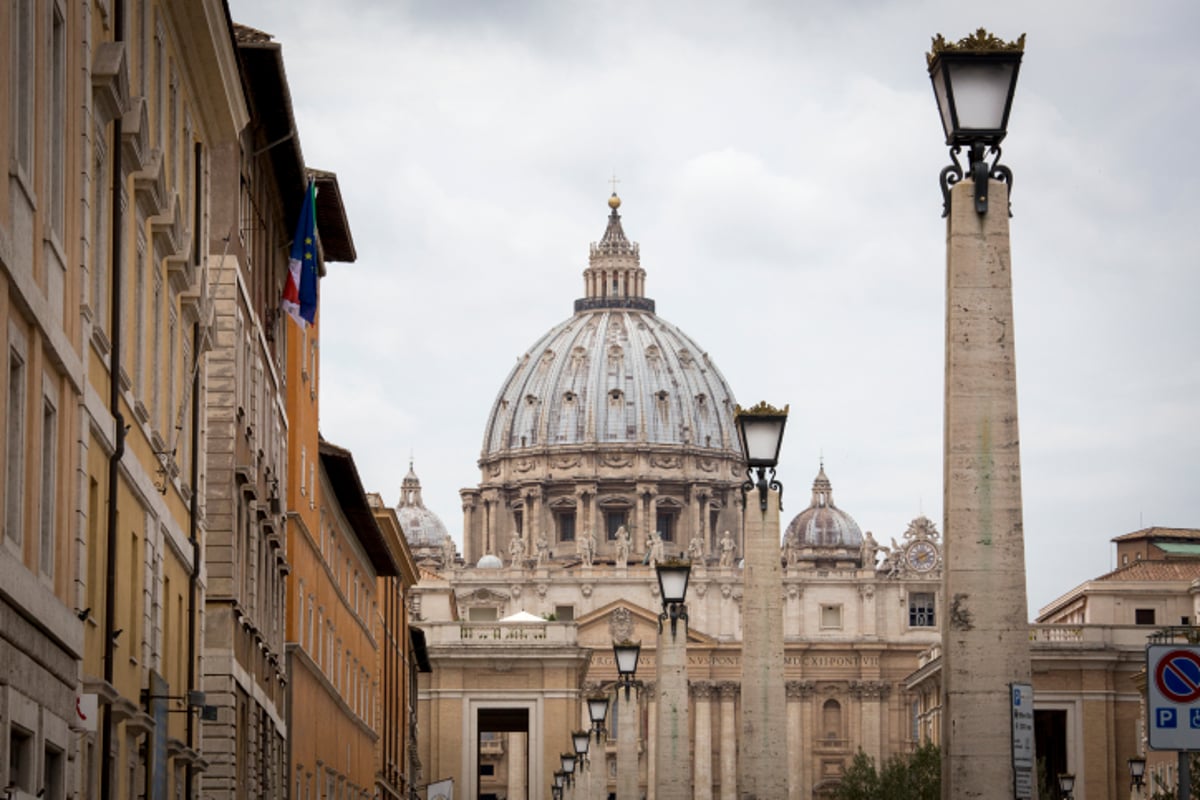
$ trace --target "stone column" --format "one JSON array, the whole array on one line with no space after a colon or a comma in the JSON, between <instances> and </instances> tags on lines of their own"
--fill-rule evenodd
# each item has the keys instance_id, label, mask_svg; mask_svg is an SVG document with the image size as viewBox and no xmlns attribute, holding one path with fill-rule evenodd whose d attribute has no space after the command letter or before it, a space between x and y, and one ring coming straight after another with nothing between
<instances>
[{"instance_id":1,"label":"stone column","mask_svg":"<svg viewBox=\"0 0 1200 800\"><path fill-rule=\"evenodd\" d=\"M815 728L814 713L815 684L811 681L802 681L800 686L801 720L801 732L809 732L814 740L821 734ZM801 751L800 760L800 789L801 797L808 798L811 794L814 781L813 772L813 766L814 760L811 754Z\"/></svg>"},{"instance_id":2,"label":"stone column","mask_svg":"<svg viewBox=\"0 0 1200 800\"><path fill-rule=\"evenodd\" d=\"M944 441L944 562L945 612L942 616L943 798L1011 799L1015 795L1010 727L1012 682L1031 682L1024 552L1009 238L1008 185L991 180L988 213L979 216L974 209L972 180L964 180L952 188L947 233L947 285Z\"/></svg>"},{"instance_id":3,"label":"stone column","mask_svg":"<svg viewBox=\"0 0 1200 800\"><path fill-rule=\"evenodd\" d=\"M651 490L649 494L648 513L648 519L646 528L644 532L645 538L643 544L643 550L647 549L651 533L657 531L657 511L658 503L657 490Z\"/></svg>"},{"instance_id":4,"label":"stone column","mask_svg":"<svg viewBox=\"0 0 1200 800\"><path fill-rule=\"evenodd\" d=\"M618 689L620 695L621 713L620 726L617 732L617 779L616 794L617 800L640 800L639 791L638 735L640 724L640 704L642 697L641 690L635 687L630 692L628 701L625 697L624 690Z\"/></svg>"},{"instance_id":5,"label":"stone column","mask_svg":"<svg viewBox=\"0 0 1200 800\"><path fill-rule=\"evenodd\" d=\"M476 544L475 539L475 516L476 502L474 496L463 494L462 499L462 507L464 520L463 525L463 558L470 558L469 554L474 554ZM448 570L453 569L453 564L448 564L444 566Z\"/></svg>"},{"instance_id":6,"label":"stone column","mask_svg":"<svg viewBox=\"0 0 1200 800\"><path fill-rule=\"evenodd\" d=\"M886 729L885 715L886 707L885 701L891 691L888 683L880 681L863 681L855 687L860 698L861 712L861 746L864 752L873 758L878 765L882 762L882 748L883 734Z\"/></svg>"},{"instance_id":7,"label":"stone column","mask_svg":"<svg viewBox=\"0 0 1200 800\"><path fill-rule=\"evenodd\" d=\"M712 740L711 700L715 687L711 682L699 681L692 684L691 693L695 703L694 764L694 800L712 800Z\"/></svg>"},{"instance_id":8,"label":"stone column","mask_svg":"<svg viewBox=\"0 0 1200 800\"><path fill-rule=\"evenodd\" d=\"M745 522L742 673L741 686L742 695L741 732L738 741L738 797L742 800L777 800L787 795L786 767L787 763L784 675L783 621L782 605L783 591L779 552L780 530L778 492L768 491L767 510L761 510L756 491L748 495Z\"/></svg>"},{"instance_id":9,"label":"stone column","mask_svg":"<svg viewBox=\"0 0 1200 800\"><path fill-rule=\"evenodd\" d=\"M804 740L801 715L802 695L804 683L800 681L786 681L785 688L787 703L787 751L792 756L788 758L787 768L788 800L801 800L805 797L801 789L801 766L807 745Z\"/></svg>"},{"instance_id":10,"label":"stone column","mask_svg":"<svg viewBox=\"0 0 1200 800\"><path fill-rule=\"evenodd\" d=\"M508 745L506 756L508 773L507 778L508 797L513 798L527 797L526 752L526 734L521 732L512 732L507 735Z\"/></svg>"},{"instance_id":11,"label":"stone column","mask_svg":"<svg viewBox=\"0 0 1200 800\"><path fill-rule=\"evenodd\" d=\"M736 703L739 687L736 682L726 681L718 685L721 702L720 738L720 800L737 800L737 753L738 749L736 731Z\"/></svg>"},{"instance_id":12,"label":"stone column","mask_svg":"<svg viewBox=\"0 0 1200 800\"><path fill-rule=\"evenodd\" d=\"M531 504L529 527L526 550L527 556L536 556L537 542L543 533L544 518L544 493L542 487L537 487L530 492Z\"/></svg>"},{"instance_id":13,"label":"stone column","mask_svg":"<svg viewBox=\"0 0 1200 800\"><path fill-rule=\"evenodd\" d=\"M657 717L657 685L655 681L648 681L643 684L647 706L647 728L645 740L646 744L647 782L646 800L656 800L657 774L656 766L658 746L657 741L658 722ZM656 663L659 656L656 652Z\"/></svg>"},{"instance_id":14,"label":"stone column","mask_svg":"<svg viewBox=\"0 0 1200 800\"><path fill-rule=\"evenodd\" d=\"M686 646L687 630L686 620L680 619L674 632L669 621L661 623L656 646L656 683L657 717L655 747L657 800L688 800L692 795L688 683Z\"/></svg>"}]
</instances>

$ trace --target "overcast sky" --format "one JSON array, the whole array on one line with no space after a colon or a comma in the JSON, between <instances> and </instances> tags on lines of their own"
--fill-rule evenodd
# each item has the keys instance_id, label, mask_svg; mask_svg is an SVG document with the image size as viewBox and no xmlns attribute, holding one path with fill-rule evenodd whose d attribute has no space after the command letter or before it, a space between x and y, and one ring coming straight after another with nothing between
<instances>
[{"instance_id":1,"label":"overcast sky","mask_svg":"<svg viewBox=\"0 0 1200 800\"><path fill-rule=\"evenodd\" d=\"M395 504L411 452L429 504L461 543L460 488L479 483L477 461L490 404L517 359L581 297L589 244L602 236L614 170L625 230L641 247L648 297L712 356L743 406L765 400L792 408L780 466L787 518L804 508L822 453L838 505L885 543L922 512L941 525L945 251L938 172L948 161L924 57L935 32L956 40L982 25L1006 39L1029 34L1003 159L1014 172L1012 247L1026 546L1031 611L1113 566L1110 538L1148 526L1200 527L1200 169L1194 144L1200 120L1200 4L1183 2L726 2L393 2L357 0L229 0L234 20L271 33L281 43L307 164L337 172L359 254L355 264L333 264L321 285L321 426L325 438L352 450L366 487Z\"/></svg>"}]
</instances>

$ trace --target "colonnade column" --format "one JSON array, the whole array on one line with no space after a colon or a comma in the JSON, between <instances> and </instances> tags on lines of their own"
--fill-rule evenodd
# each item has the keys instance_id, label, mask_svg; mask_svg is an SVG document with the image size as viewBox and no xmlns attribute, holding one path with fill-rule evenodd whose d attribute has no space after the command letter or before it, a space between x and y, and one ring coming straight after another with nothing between
<instances>
[{"instance_id":1,"label":"colonnade column","mask_svg":"<svg viewBox=\"0 0 1200 800\"><path fill-rule=\"evenodd\" d=\"M815 684L811 681L802 681L800 685L801 731L816 731L814 719L815 693ZM801 797L807 797L811 794L813 783L813 758L810 752L801 751L798 755L800 762L800 787Z\"/></svg>"},{"instance_id":2,"label":"colonnade column","mask_svg":"<svg viewBox=\"0 0 1200 800\"><path fill-rule=\"evenodd\" d=\"M508 779L507 784L509 797L517 798L527 796L527 777L526 773L527 753L527 734L520 732L512 732L507 734L508 744Z\"/></svg>"},{"instance_id":3,"label":"colonnade column","mask_svg":"<svg viewBox=\"0 0 1200 800\"><path fill-rule=\"evenodd\" d=\"M691 684L691 693L695 703L695 714L693 792L694 800L712 800L712 736L711 703L715 687L711 682L699 681Z\"/></svg>"},{"instance_id":4,"label":"colonnade column","mask_svg":"<svg viewBox=\"0 0 1200 800\"><path fill-rule=\"evenodd\" d=\"M530 500L527 506L527 513L529 517L527 524L526 546L525 551L528 556L536 556L537 542L542 532L543 500L543 491L541 487L537 487L529 493Z\"/></svg>"},{"instance_id":5,"label":"colonnade column","mask_svg":"<svg viewBox=\"0 0 1200 800\"><path fill-rule=\"evenodd\" d=\"M475 533L474 529L475 521L476 499L473 495L462 495L463 525L463 554L465 558L468 551L475 553L475 544L473 540ZM454 565L446 563L445 569L450 570Z\"/></svg>"},{"instance_id":6,"label":"colonnade column","mask_svg":"<svg viewBox=\"0 0 1200 800\"><path fill-rule=\"evenodd\" d=\"M647 707L647 728L645 738L646 745L645 749L647 768L647 800L656 800L657 770L656 771L657 751L657 685L655 681L648 681L643 683L643 688L646 693ZM660 657L657 652L655 658Z\"/></svg>"},{"instance_id":7,"label":"colonnade column","mask_svg":"<svg viewBox=\"0 0 1200 800\"><path fill-rule=\"evenodd\" d=\"M737 756L736 715L736 699L739 692L739 686L736 682L726 681L718 685L721 702L720 743L720 800L737 800Z\"/></svg>"},{"instance_id":8,"label":"colonnade column","mask_svg":"<svg viewBox=\"0 0 1200 800\"><path fill-rule=\"evenodd\" d=\"M864 752L879 764L881 760L882 734L881 722L885 711L883 705L890 692L890 685L881 681L863 681L856 686L861 706L861 741Z\"/></svg>"},{"instance_id":9,"label":"colonnade column","mask_svg":"<svg viewBox=\"0 0 1200 800\"><path fill-rule=\"evenodd\" d=\"M638 738L640 723L640 703L642 698L641 689L634 685L627 698L623 691L619 689L621 710L617 735L617 775L616 796L617 800L639 800L638 786L639 782L638 745Z\"/></svg>"},{"instance_id":10,"label":"colonnade column","mask_svg":"<svg viewBox=\"0 0 1200 800\"><path fill-rule=\"evenodd\" d=\"M804 796L801 791L802 775L802 754L807 749L803 737L803 732L801 712L802 700L805 682L797 681L787 681L785 687L787 702L787 770L788 800L801 800ZM808 686L811 691L811 682Z\"/></svg>"}]
</instances>

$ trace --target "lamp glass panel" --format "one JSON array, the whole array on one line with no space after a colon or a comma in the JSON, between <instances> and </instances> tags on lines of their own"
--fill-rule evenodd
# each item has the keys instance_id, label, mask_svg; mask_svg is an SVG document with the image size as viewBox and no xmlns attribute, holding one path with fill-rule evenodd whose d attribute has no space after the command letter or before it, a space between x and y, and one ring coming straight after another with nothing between
<instances>
[{"instance_id":1,"label":"lamp glass panel","mask_svg":"<svg viewBox=\"0 0 1200 800\"><path fill-rule=\"evenodd\" d=\"M984 130L999 130L1005 122L1005 111L1009 96L1015 63L987 61L976 63L952 62L945 64L943 68L948 71L954 98L954 107L959 131Z\"/></svg>"},{"instance_id":2,"label":"lamp glass panel","mask_svg":"<svg viewBox=\"0 0 1200 800\"><path fill-rule=\"evenodd\" d=\"M614 651L618 673L622 675L632 675L636 673L637 665L640 652L640 647L633 645L614 645Z\"/></svg>"},{"instance_id":3,"label":"lamp glass panel","mask_svg":"<svg viewBox=\"0 0 1200 800\"><path fill-rule=\"evenodd\" d=\"M766 465L773 466L777 461L780 442L786 418L744 416L740 419L747 459L751 465Z\"/></svg>"},{"instance_id":4,"label":"lamp glass panel","mask_svg":"<svg viewBox=\"0 0 1200 800\"><path fill-rule=\"evenodd\" d=\"M580 755L586 755L589 749L590 739L589 733L585 731L577 731L572 734L573 744L576 753Z\"/></svg>"},{"instance_id":5,"label":"lamp glass panel","mask_svg":"<svg viewBox=\"0 0 1200 800\"><path fill-rule=\"evenodd\" d=\"M561 754L560 759L562 771L568 775L573 774L575 765L575 760L576 758L574 754Z\"/></svg>"},{"instance_id":6,"label":"lamp glass panel","mask_svg":"<svg viewBox=\"0 0 1200 800\"><path fill-rule=\"evenodd\" d=\"M1060 774L1058 777L1059 787L1062 792L1067 793L1073 792L1075 781L1075 776L1072 774Z\"/></svg>"},{"instance_id":7,"label":"lamp glass panel","mask_svg":"<svg viewBox=\"0 0 1200 800\"><path fill-rule=\"evenodd\" d=\"M587 699L589 717L593 723L602 723L606 719L608 708L608 700L604 697L598 697Z\"/></svg>"},{"instance_id":8,"label":"lamp glass panel","mask_svg":"<svg viewBox=\"0 0 1200 800\"><path fill-rule=\"evenodd\" d=\"M939 112L941 116L944 132L948 142L951 138L953 129L945 81L945 70L944 65L938 65L931 75Z\"/></svg>"},{"instance_id":9,"label":"lamp glass panel","mask_svg":"<svg viewBox=\"0 0 1200 800\"><path fill-rule=\"evenodd\" d=\"M681 603L685 601L690 569L689 567L666 567L658 565L658 575L664 603Z\"/></svg>"},{"instance_id":10,"label":"lamp glass panel","mask_svg":"<svg viewBox=\"0 0 1200 800\"><path fill-rule=\"evenodd\" d=\"M1139 778L1144 776L1146 764L1145 759L1135 758L1130 758L1128 761L1129 771L1132 778Z\"/></svg>"}]
</instances>

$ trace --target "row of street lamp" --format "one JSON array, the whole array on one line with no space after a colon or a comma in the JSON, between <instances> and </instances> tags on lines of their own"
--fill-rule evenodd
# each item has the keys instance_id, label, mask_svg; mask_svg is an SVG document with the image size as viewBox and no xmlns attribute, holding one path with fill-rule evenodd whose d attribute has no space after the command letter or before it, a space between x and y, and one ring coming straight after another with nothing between
<instances>
[{"instance_id":1,"label":"row of street lamp","mask_svg":"<svg viewBox=\"0 0 1200 800\"><path fill-rule=\"evenodd\" d=\"M972 180L975 211L981 216L988 214L988 185L990 178L1005 182L1011 195L1012 174L1008 167L1000 164L1000 143L1005 139L1025 38L1007 44L982 29L956 44L936 36L927 63L952 163L941 171L940 181L944 198L944 217L949 213L950 189L967 175L957 157L962 147L968 148L968 172ZM762 512L767 512L769 491L783 492L775 473L788 412L762 403L750 409L737 408L736 421L748 474L742 488L744 494L757 488ZM607 695L596 695L586 699L592 730L572 733L574 752L561 755L561 769L554 774L553 800L562 800L564 788L572 784L577 765L587 765L589 744L593 734L597 743L603 739L609 703ZM686 594L692 565L685 559L658 562L656 568L663 609L659 617L659 635L669 620L672 645L681 619L687 627ZM635 682L641 643L628 640L612 644L618 673L615 688L624 689L626 701ZM1146 759L1132 758L1127 762L1132 786L1142 787ZM1073 796L1075 777L1072 773L1057 775L1060 792L1068 799Z\"/></svg>"},{"instance_id":2,"label":"row of street lamp","mask_svg":"<svg viewBox=\"0 0 1200 800\"><path fill-rule=\"evenodd\" d=\"M735 417L746 462L748 479L742 487L744 492L757 487L762 508L766 508L768 490L782 491L782 486L775 476L788 409L778 410L763 402L751 409L737 408ZM560 769L554 772L551 793L553 800L562 800L565 790L573 785L577 771L589 767L588 755L592 738L599 744L605 736L609 702L608 694L597 694L585 698L591 729L572 732L573 752L560 754ZM687 626L686 594L690 577L691 563L686 558L659 561L655 566L662 604L662 611L659 616L659 634L663 633L665 623L669 621L672 642L676 637L680 619ZM612 685L617 691L624 690L625 700L629 700L632 688L639 685L635 678L642 644L626 639L612 644L618 678ZM617 765L628 770L631 765Z\"/></svg>"}]
</instances>

